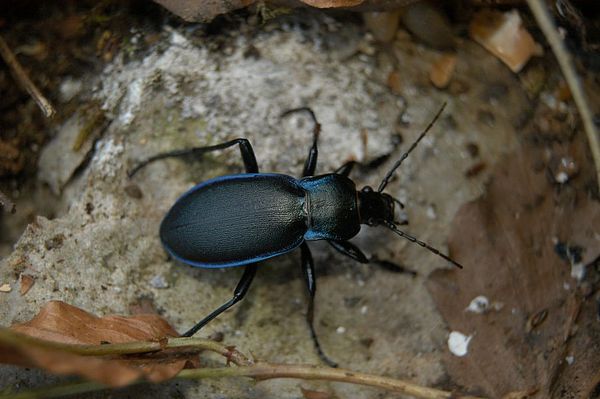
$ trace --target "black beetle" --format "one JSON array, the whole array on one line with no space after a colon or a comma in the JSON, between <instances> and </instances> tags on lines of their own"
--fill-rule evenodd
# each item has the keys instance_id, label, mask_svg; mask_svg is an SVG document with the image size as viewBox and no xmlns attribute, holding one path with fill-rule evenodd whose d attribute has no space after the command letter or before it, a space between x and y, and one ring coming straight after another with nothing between
<instances>
[{"instance_id":1,"label":"black beetle","mask_svg":"<svg viewBox=\"0 0 600 399\"><path fill-rule=\"evenodd\" d=\"M179 198L166 215L160 226L160 238L168 253L177 260L201 268L245 267L242 277L234 291L233 298L204 318L182 336L191 336L213 319L239 301L245 296L257 271L258 262L287 253L300 246L302 269L309 293L307 320L319 356L328 364L335 365L322 351L313 326L313 314L316 283L313 260L307 241L325 240L341 253L361 263L374 262L389 267L391 263L367 258L360 249L348 241L359 232L361 224L385 226L396 234L424 247L462 269L458 263L427 244L399 230L394 219L395 203L403 207L402 203L383 191L397 168L431 128L444 109L445 103L424 131L387 173L376 191L367 186L357 192L355 184L348 176L356 162L347 162L333 173L314 176L318 156L317 143L321 127L312 110L305 107L286 111L281 117L300 111L308 112L314 122L313 141L300 179L281 174L259 173L256 158L248 140L240 138L212 146L187 149L160 154L143 161L129 172L130 177L146 165L160 159L189 155L200 156L205 153L239 145L246 173L223 176L198 184Z\"/></svg>"}]
</instances>

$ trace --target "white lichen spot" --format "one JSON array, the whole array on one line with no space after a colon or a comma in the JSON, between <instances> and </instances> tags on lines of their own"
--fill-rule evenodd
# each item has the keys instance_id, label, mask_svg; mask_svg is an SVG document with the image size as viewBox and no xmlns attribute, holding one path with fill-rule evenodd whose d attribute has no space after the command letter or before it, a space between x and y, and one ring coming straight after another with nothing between
<instances>
[{"instance_id":1,"label":"white lichen spot","mask_svg":"<svg viewBox=\"0 0 600 399\"><path fill-rule=\"evenodd\" d=\"M490 305L490 303L487 297L483 296L476 296L470 303L466 309L465 307L465 311L479 314L483 313L489 309Z\"/></svg>"},{"instance_id":2,"label":"white lichen spot","mask_svg":"<svg viewBox=\"0 0 600 399\"><path fill-rule=\"evenodd\" d=\"M122 111L118 119L119 122L124 126L128 126L134 119L141 106L142 99L144 92L144 88L145 84L143 79L139 78L131 81L128 85L127 90L121 103Z\"/></svg>"},{"instance_id":3,"label":"white lichen spot","mask_svg":"<svg viewBox=\"0 0 600 399\"><path fill-rule=\"evenodd\" d=\"M560 184L563 184L567 182L569 178L569 177L567 173L563 171L562 171L558 173L557 173L555 177L556 182Z\"/></svg>"},{"instance_id":4,"label":"white lichen spot","mask_svg":"<svg viewBox=\"0 0 600 399\"><path fill-rule=\"evenodd\" d=\"M426 214L429 219L434 220L437 218L437 213L435 207L436 206L431 205L427 207Z\"/></svg>"},{"instance_id":5,"label":"white lichen spot","mask_svg":"<svg viewBox=\"0 0 600 399\"><path fill-rule=\"evenodd\" d=\"M364 315L366 314L368 310L368 306L364 305L363 305L360 310L360 312L363 316Z\"/></svg>"},{"instance_id":6,"label":"white lichen spot","mask_svg":"<svg viewBox=\"0 0 600 399\"><path fill-rule=\"evenodd\" d=\"M124 146L120 143L116 143L112 138L107 140L99 141L96 145L96 151L92 162L93 168L97 170L100 175L111 178L116 176L116 171L120 168L120 163L118 160L118 156L124 152Z\"/></svg>"},{"instance_id":7,"label":"white lichen spot","mask_svg":"<svg viewBox=\"0 0 600 399\"><path fill-rule=\"evenodd\" d=\"M346 332L346 328L342 326L339 326L336 330L337 333L340 334L344 334Z\"/></svg>"},{"instance_id":8,"label":"white lichen spot","mask_svg":"<svg viewBox=\"0 0 600 399\"><path fill-rule=\"evenodd\" d=\"M565 361L566 361L568 365L572 365L574 362L574 356L566 356Z\"/></svg>"},{"instance_id":9,"label":"white lichen spot","mask_svg":"<svg viewBox=\"0 0 600 399\"><path fill-rule=\"evenodd\" d=\"M448 347L451 353L456 356L461 357L465 356L468 352L468 346L473 336L471 335L467 336L461 333L456 331L452 331L449 335L448 342Z\"/></svg>"},{"instance_id":10,"label":"white lichen spot","mask_svg":"<svg viewBox=\"0 0 600 399\"><path fill-rule=\"evenodd\" d=\"M175 30L171 30L171 35L170 39L172 44L180 46L184 46L188 44L188 40L185 37Z\"/></svg>"},{"instance_id":11,"label":"white lichen spot","mask_svg":"<svg viewBox=\"0 0 600 399\"><path fill-rule=\"evenodd\" d=\"M59 89L59 97L62 102L67 102L74 98L78 94L79 94L82 88L82 84L81 80L74 79L67 76L60 84Z\"/></svg>"},{"instance_id":12,"label":"white lichen spot","mask_svg":"<svg viewBox=\"0 0 600 399\"><path fill-rule=\"evenodd\" d=\"M579 262L577 263L573 263L571 267L571 277L575 279L579 282L580 282L584 279L586 271L585 266L583 263Z\"/></svg>"},{"instance_id":13,"label":"white lichen spot","mask_svg":"<svg viewBox=\"0 0 600 399\"><path fill-rule=\"evenodd\" d=\"M162 289L168 288L170 286L169 285L164 276L160 275L156 275L151 279L150 284L153 288Z\"/></svg>"}]
</instances>

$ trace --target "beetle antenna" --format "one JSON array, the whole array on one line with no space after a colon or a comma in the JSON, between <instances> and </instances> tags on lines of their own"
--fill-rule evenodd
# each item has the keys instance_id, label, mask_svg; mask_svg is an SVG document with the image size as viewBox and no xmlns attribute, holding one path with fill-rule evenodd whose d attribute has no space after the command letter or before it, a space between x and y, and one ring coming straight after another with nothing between
<instances>
[{"instance_id":1,"label":"beetle antenna","mask_svg":"<svg viewBox=\"0 0 600 399\"><path fill-rule=\"evenodd\" d=\"M435 248L422 241L421 241L414 237L398 229L395 224L386 220L382 220L381 223L385 225L389 229L394 232L398 235L429 250L431 252L443 258L462 270L463 266L462 265L441 252Z\"/></svg>"},{"instance_id":2,"label":"beetle antenna","mask_svg":"<svg viewBox=\"0 0 600 399\"><path fill-rule=\"evenodd\" d=\"M391 196L390 196L393 202L399 205L401 209L404 209L405 207L405 205L399 200Z\"/></svg>"},{"instance_id":3,"label":"beetle antenna","mask_svg":"<svg viewBox=\"0 0 600 399\"><path fill-rule=\"evenodd\" d=\"M389 182L392 176L396 170L401 164L415 148L435 123L445 108L447 103L444 103L433 119L426 128L415 141L407 151L401 157L393 166L388 172L380 184L377 192L381 193L385 188Z\"/></svg>"}]
</instances>

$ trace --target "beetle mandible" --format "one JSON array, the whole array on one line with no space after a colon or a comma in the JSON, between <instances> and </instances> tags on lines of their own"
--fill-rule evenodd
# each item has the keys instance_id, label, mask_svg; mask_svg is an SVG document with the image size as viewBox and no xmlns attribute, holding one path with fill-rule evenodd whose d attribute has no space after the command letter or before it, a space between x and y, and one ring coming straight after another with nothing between
<instances>
[{"instance_id":1,"label":"beetle mandible","mask_svg":"<svg viewBox=\"0 0 600 399\"><path fill-rule=\"evenodd\" d=\"M461 268L460 264L431 246L400 230L394 220L395 203L403 207L402 203L384 191L393 174L431 128L443 111L445 103L429 124L410 147L395 163L382 180L377 190L367 186L359 190L348 176L357 162L351 161L344 164L333 173L315 176L318 153L317 143L321 128L312 109L304 107L283 112L282 117L295 112L307 112L314 123L312 144L300 180L288 175L259 172L256 158L249 140L242 138L211 146L180 150L155 155L140 163L129 172L130 177L150 163L161 159L190 155L196 156L238 145L247 173L222 176L200 183L181 196L167 213L160 226L160 238L166 250L173 258L192 266L204 268L245 267L244 272L230 299L192 327L183 336L192 336L209 322L245 297L257 271L259 262L290 252L300 246L302 271L309 291L308 309L306 318L318 355L329 365L336 366L322 351L313 324L316 279L313 259L307 241L325 240L337 251L361 263L376 262L388 267L391 263L368 258L357 246L348 241L358 234L362 224L385 227L402 237L425 248Z\"/></svg>"}]
</instances>

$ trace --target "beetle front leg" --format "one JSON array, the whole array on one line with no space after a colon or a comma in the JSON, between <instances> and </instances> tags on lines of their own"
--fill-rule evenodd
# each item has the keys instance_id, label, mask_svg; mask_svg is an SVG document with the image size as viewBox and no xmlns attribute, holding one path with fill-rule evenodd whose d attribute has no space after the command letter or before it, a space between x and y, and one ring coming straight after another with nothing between
<instances>
[{"instance_id":1,"label":"beetle front leg","mask_svg":"<svg viewBox=\"0 0 600 399\"><path fill-rule=\"evenodd\" d=\"M348 161L334 171L335 174L339 174L343 176L348 177L355 165L360 164L356 161Z\"/></svg>"},{"instance_id":2,"label":"beetle front leg","mask_svg":"<svg viewBox=\"0 0 600 399\"><path fill-rule=\"evenodd\" d=\"M314 315L314 299L316 291L316 277L315 275L313 258L308 246L305 241L301 246L301 251L302 269L309 293L309 300L306 318L311 334L314 343L319 357L327 364L332 367L337 367L337 364L326 356L322 349L316 334L313 323Z\"/></svg>"},{"instance_id":3,"label":"beetle front leg","mask_svg":"<svg viewBox=\"0 0 600 399\"><path fill-rule=\"evenodd\" d=\"M254 263L246 266L243 274L239 282L234 291L234 294L232 299L222 305L199 322L181 336L185 337L190 337L215 318L235 304L244 298L252 282L257 270L258 263Z\"/></svg>"},{"instance_id":4,"label":"beetle front leg","mask_svg":"<svg viewBox=\"0 0 600 399\"><path fill-rule=\"evenodd\" d=\"M149 164L158 160L169 158L189 156L200 156L205 153L225 149L235 145L239 145L240 151L244 164L246 173L258 173L258 167L255 155L250 143L247 139L239 138L227 142L211 146L201 147L197 147L158 154L151 157L141 162L128 172L128 176L131 177L137 173L141 169Z\"/></svg>"},{"instance_id":5,"label":"beetle front leg","mask_svg":"<svg viewBox=\"0 0 600 399\"><path fill-rule=\"evenodd\" d=\"M348 241L342 241L328 240L327 242L340 253L353 259L354 260L364 264L373 263L388 271L399 273L405 273L414 276L418 274L414 271L406 268L390 261L385 260L381 260L375 257L369 258L356 246Z\"/></svg>"}]
</instances>

